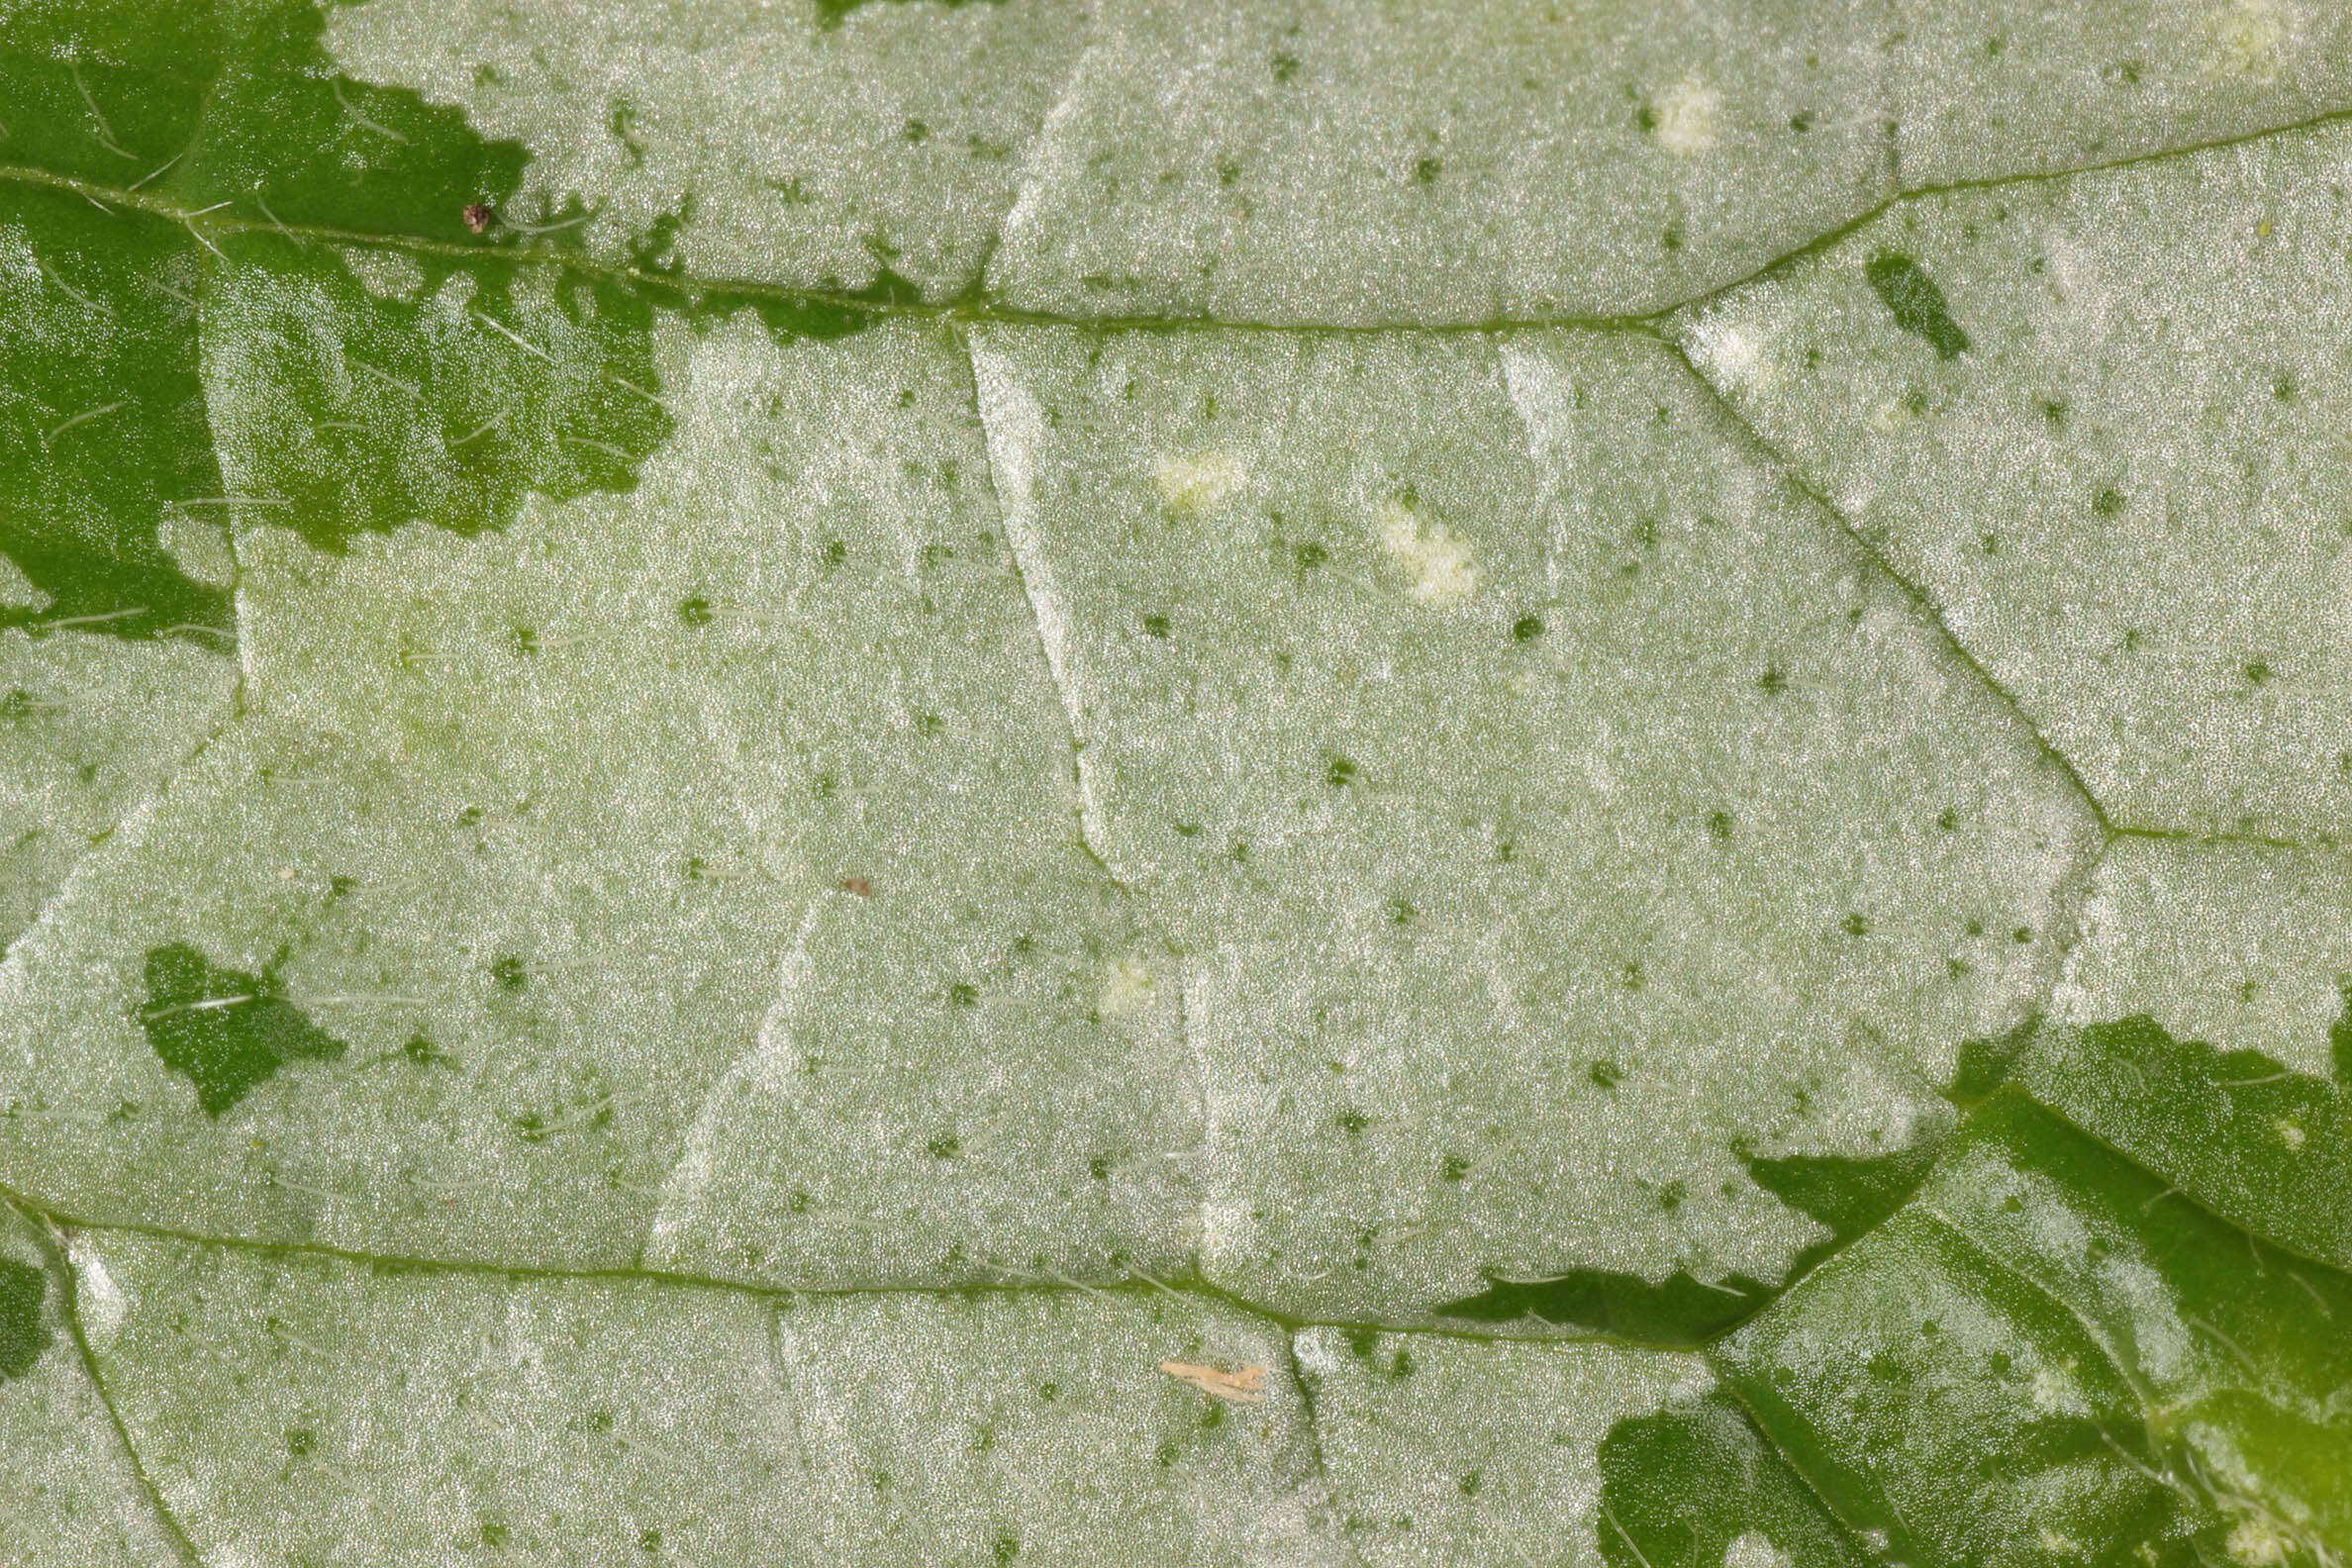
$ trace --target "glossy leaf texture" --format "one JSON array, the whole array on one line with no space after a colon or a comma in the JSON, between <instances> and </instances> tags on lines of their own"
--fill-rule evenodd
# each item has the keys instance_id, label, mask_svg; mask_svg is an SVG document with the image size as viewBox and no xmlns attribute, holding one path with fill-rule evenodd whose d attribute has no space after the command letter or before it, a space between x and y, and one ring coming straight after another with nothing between
<instances>
[{"instance_id":1,"label":"glossy leaf texture","mask_svg":"<svg viewBox=\"0 0 2352 1568\"><path fill-rule=\"evenodd\" d=\"M2338 1564L2352 1548L2352 741L2343 697L2352 469L2340 326L2352 23L2293 0L1382 5L984 0L13 3L0 8L0 1408L5 1556L32 1563L1361 1564Z\"/></svg>"}]
</instances>

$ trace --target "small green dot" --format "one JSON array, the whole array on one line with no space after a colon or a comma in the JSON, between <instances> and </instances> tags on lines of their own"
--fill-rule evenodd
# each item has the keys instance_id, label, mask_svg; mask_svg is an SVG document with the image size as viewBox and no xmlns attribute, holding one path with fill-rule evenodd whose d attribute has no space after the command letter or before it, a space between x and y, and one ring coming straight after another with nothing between
<instances>
[{"instance_id":1,"label":"small green dot","mask_svg":"<svg viewBox=\"0 0 2352 1568\"><path fill-rule=\"evenodd\" d=\"M1511 635L1514 639L1520 642L1530 641L1542 636L1546 629L1544 622L1537 616L1530 614L1519 618L1512 626Z\"/></svg>"}]
</instances>

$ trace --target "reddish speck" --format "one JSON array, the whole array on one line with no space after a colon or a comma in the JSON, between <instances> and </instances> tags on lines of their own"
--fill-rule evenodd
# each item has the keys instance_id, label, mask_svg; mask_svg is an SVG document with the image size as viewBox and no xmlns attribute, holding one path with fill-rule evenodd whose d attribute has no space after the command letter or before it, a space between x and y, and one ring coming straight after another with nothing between
<instances>
[{"instance_id":1,"label":"reddish speck","mask_svg":"<svg viewBox=\"0 0 2352 1568\"><path fill-rule=\"evenodd\" d=\"M484 203L468 204L462 211L461 216L466 226L473 234L480 235L486 233L495 215L491 207Z\"/></svg>"},{"instance_id":2,"label":"reddish speck","mask_svg":"<svg viewBox=\"0 0 2352 1568\"><path fill-rule=\"evenodd\" d=\"M858 875L842 878L838 886L843 890L861 897L871 897L873 893L872 884L865 878Z\"/></svg>"}]
</instances>

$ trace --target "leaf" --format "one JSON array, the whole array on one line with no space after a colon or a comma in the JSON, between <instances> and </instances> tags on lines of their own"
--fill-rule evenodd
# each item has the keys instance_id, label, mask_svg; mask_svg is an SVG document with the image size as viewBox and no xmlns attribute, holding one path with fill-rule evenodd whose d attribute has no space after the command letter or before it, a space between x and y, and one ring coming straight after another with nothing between
<instances>
[{"instance_id":1,"label":"leaf","mask_svg":"<svg viewBox=\"0 0 2352 1568\"><path fill-rule=\"evenodd\" d=\"M1224 7L807 0L767 6L41 2L0 34L0 1528L23 1561L1499 1564L2337 1562L2352 1545L2345 1413L2352 979L2336 639L2344 458L2331 341L2351 22L2270 0L2089 7Z\"/></svg>"}]
</instances>

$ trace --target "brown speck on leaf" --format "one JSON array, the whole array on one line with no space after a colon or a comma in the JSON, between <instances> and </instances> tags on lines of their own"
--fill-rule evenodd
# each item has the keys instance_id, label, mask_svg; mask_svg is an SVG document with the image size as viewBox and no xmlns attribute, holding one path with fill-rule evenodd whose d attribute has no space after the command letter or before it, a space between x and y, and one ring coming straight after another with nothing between
<instances>
[{"instance_id":1,"label":"brown speck on leaf","mask_svg":"<svg viewBox=\"0 0 2352 1568\"><path fill-rule=\"evenodd\" d=\"M850 876L840 879L839 886L842 890L862 897L871 897L874 891L869 880L861 876Z\"/></svg>"},{"instance_id":2,"label":"brown speck on leaf","mask_svg":"<svg viewBox=\"0 0 2352 1568\"><path fill-rule=\"evenodd\" d=\"M1253 1404L1263 1401L1266 1369L1246 1365L1229 1372L1209 1366L1163 1361L1156 1368L1164 1374L1194 1387L1213 1398L1235 1404Z\"/></svg>"},{"instance_id":3,"label":"brown speck on leaf","mask_svg":"<svg viewBox=\"0 0 2352 1568\"><path fill-rule=\"evenodd\" d=\"M488 230L495 216L493 209L488 204L477 202L466 206L460 215L467 228L475 235L482 235Z\"/></svg>"}]
</instances>

